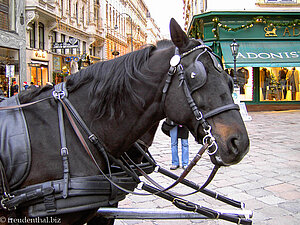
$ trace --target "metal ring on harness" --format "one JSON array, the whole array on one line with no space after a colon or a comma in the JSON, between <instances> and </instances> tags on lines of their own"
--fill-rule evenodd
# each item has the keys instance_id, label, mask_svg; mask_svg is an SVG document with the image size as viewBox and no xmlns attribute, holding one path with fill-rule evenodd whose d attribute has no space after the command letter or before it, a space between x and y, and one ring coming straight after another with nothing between
<instances>
[{"instance_id":1,"label":"metal ring on harness","mask_svg":"<svg viewBox=\"0 0 300 225\"><path fill-rule=\"evenodd\" d=\"M57 100L62 99L66 96L65 91L61 90L62 91L56 91L56 90L52 92L53 97Z\"/></svg>"}]
</instances>

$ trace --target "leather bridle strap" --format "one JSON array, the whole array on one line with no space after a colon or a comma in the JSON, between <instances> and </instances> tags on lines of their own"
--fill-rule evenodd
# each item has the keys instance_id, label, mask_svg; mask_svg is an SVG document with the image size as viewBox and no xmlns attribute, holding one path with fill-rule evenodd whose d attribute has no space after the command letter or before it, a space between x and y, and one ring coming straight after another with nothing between
<instances>
[{"instance_id":1,"label":"leather bridle strap","mask_svg":"<svg viewBox=\"0 0 300 225\"><path fill-rule=\"evenodd\" d=\"M225 105L212 110L205 114L204 113L204 118L206 119L214 116L224 112L226 111L235 110L240 110L239 105L233 103L231 104Z\"/></svg>"}]
</instances>

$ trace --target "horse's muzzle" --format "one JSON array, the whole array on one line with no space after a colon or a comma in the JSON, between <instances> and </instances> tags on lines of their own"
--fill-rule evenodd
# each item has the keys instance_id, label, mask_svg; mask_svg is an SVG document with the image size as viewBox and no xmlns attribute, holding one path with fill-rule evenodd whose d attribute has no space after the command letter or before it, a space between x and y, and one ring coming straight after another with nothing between
<instances>
[{"instance_id":1,"label":"horse's muzzle","mask_svg":"<svg viewBox=\"0 0 300 225\"><path fill-rule=\"evenodd\" d=\"M217 153L213 156L211 158L212 162L216 165L223 166L229 166L235 164L236 164L242 160L244 156L248 153L249 149L249 140L248 135L238 134L234 134L229 137L225 143L219 143L219 149ZM221 140L219 139L217 138L217 140Z\"/></svg>"}]
</instances>

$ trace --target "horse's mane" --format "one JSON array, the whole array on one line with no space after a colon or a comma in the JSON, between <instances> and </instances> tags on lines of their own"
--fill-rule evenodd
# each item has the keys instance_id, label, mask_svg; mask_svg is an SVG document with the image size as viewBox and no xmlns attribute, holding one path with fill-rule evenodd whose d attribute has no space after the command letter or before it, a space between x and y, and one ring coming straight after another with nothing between
<instances>
[{"instance_id":1,"label":"horse's mane","mask_svg":"<svg viewBox=\"0 0 300 225\"><path fill-rule=\"evenodd\" d=\"M172 41L167 39L162 39L164 40L160 40L156 43L157 49L163 49L168 48L174 45Z\"/></svg>"},{"instance_id":2,"label":"horse's mane","mask_svg":"<svg viewBox=\"0 0 300 225\"><path fill-rule=\"evenodd\" d=\"M143 64L148 61L151 52L155 46L151 46L119 57L115 59L95 64L87 68L80 71L76 74L69 76L66 83L68 91L71 92L77 89L84 84L91 82L89 89L90 109L97 119L105 115L109 116L110 118L123 115L123 109L129 101L130 101L139 108L143 107L145 103L143 99L138 95L136 90L133 89L132 85L132 81L143 83L147 83L151 82L151 76L141 73L140 69Z\"/></svg>"},{"instance_id":3,"label":"horse's mane","mask_svg":"<svg viewBox=\"0 0 300 225\"><path fill-rule=\"evenodd\" d=\"M167 40L163 40L158 42L157 43L157 47L152 45L137 51L135 51L112 60L96 63L78 72L67 77L66 85L69 92L73 92L82 86L86 84L90 85L87 91L89 96L90 104L89 108L96 118L99 118L106 115L112 118L116 116L122 116L125 105L130 101L141 110L145 103L143 98L136 93L138 92L132 88L132 81L143 83L151 84L151 76L141 73L140 68L149 59L151 52L155 49L164 49L173 45L171 41ZM20 94L20 98L21 102L27 102L44 91L49 90L50 87L47 86L42 88L38 88L35 90L26 91ZM147 64L145 64L145 65L147 69Z\"/></svg>"}]
</instances>

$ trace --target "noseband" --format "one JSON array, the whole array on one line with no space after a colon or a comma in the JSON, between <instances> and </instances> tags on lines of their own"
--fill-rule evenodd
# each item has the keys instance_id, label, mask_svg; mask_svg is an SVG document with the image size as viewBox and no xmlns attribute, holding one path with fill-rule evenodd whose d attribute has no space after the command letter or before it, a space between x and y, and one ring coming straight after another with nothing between
<instances>
[{"instance_id":1,"label":"noseband","mask_svg":"<svg viewBox=\"0 0 300 225\"><path fill-rule=\"evenodd\" d=\"M214 109L208 112L204 115L198 108L193 98L189 87L186 81L184 69L181 63L181 59L193 52L200 49L205 50L199 54L202 54L207 51L212 59L216 56L208 46L204 45L199 45L192 49L179 55L179 50L176 46L175 51L175 55L171 58L170 63L170 67L168 71L168 76L165 84L163 90L163 94L162 98L163 106L165 101L167 92L171 83L173 77L177 72L180 83L180 86L182 86L188 103L197 121L197 124L195 130L196 138L197 142L199 140L198 135L198 130L199 126L201 126L205 134L202 140L202 144L208 144L208 155L214 155L218 150L218 146L216 140L213 136L211 132L211 127L206 119L227 111L232 110L239 110L239 106L233 103L221 106ZM219 63L215 66L217 70L221 70L222 66Z\"/></svg>"}]
</instances>

